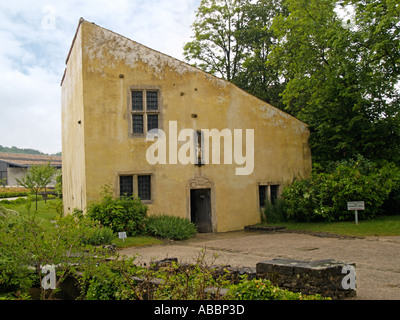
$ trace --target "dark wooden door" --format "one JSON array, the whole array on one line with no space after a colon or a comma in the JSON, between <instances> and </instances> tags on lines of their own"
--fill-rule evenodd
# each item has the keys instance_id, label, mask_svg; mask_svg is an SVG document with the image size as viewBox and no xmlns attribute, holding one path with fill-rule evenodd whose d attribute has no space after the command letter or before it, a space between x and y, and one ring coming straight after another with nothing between
<instances>
[{"instance_id":1,"label":"dark wooden door","mask_svg":"<svg viewBox=\"0 0 400 320\"><path fill-rule=\"evenodd\" d=\"M211 204L211 189L195 189L191 191L191 221L197 225L198 231L200 233L212 233Z\"/></svg>"}]
</instances>

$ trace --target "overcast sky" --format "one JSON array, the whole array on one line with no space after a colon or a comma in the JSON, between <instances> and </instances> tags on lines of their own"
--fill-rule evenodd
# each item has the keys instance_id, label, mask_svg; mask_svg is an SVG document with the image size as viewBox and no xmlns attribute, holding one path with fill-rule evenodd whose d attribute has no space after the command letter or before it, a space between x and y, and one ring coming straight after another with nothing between
<instances>
[{"instance_id":1,"label":"overcast sky","mask_svg":"<svg viewBox=\"0 0 400 320\"><path fill-rule=\"evenodd\" d=\"M166 54L182 60L183 46L185 42L189 41L192 34L191 26L195 19L195 12L201 0L59 0L55 1L51 0L0 0L0 145L9 147L30 148L51 154L61 152L61 90L60 83L65 67L65 61L75 33L80 17Z\"/></svg>"}]
</instances>

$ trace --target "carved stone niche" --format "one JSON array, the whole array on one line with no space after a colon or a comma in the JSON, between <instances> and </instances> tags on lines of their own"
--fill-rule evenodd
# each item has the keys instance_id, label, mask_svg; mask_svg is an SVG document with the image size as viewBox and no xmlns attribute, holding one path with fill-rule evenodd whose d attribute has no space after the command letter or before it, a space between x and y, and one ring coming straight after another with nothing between
<instances>
[{"instance_id":1,"label":"carved stone niche","mask_svg":"<svg viewBox=\"0 0 400 320\"><path fill-rule=\"evenodd\" d=\"M211 180L204 175L202 174L200 174L192 179L191 181L190 179L189 185L190 189L209 189L213 188L214 184Z\"/></svg>"}]
</instances>

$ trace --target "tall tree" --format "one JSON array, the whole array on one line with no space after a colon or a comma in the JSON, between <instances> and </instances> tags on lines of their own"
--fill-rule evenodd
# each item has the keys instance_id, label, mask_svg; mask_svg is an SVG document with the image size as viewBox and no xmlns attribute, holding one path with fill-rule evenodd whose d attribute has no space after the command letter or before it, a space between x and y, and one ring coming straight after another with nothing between
<instances>
[{"instance_id":1,"label":"tall tree","mask_svg":"<svg viewBox=\"0 0 400 320\"><path fill-rule=\"evenodd\" d=\"M269 65L272 50L278 41L276 34L272 29L272 23L275 17L279 14L286 15L287 11L283 0L260 0L248 4L247 8L243 8L245 17L245 24L241 33L241 40L246 50L247 54L238 75L233 82L243 89L263 100L279 108L283 108L282 100L280 95L286 86L285 79L280 76L278 71L280 62L276 60L274 65Z\"/></svg>"},{"instance_id":2,"label":"tall tree","mask_svg":"<svg viewBox=\"0 0 400 320\"><path fill-rule=\"evenodd\" d=\"M206 71L221 77L231 82L235 78L240 70L245 56L244 47L240 37L241 31L244 26L244 8L247 7L250 0L202 0L196 15L196 20L192 26L194 32L193 41L186 43L184 47L184 56L187 61L192 62L199 67Z\"/></svg>"},{"instance_id":3,"label":"tall tree","mask_svg":"<svg viewBox=\"0 0 400 320\"><path fill-rule=\"evenodd\" d=\"M399 149L400 138L399 121L399 93L395 86L399 79L398 61L390 59L390 55L379 54L375 41L368 41L370 29L362 26L360 18L365 12L365 8L359 7L356 11L356 20L351 23L342 20L337 14L338 0L287 0L286 4L290 15L280 15L275 19L273 27L279 38L279 44L275 46L272 61L280 61L280 74L289 81L282 96L287 111L309 124L312 131L311 144L314 160L321 162L351 157L360 154L375 160L386 159L400 161ZM394 24L384 24L384 30L379 31L382 41L379 45L388 49L389 45L386 41L391 41L393 37L387 35L388 28L392 28ZM374 1L364 0L369 3Z\"/></svg>"}]
</instances>

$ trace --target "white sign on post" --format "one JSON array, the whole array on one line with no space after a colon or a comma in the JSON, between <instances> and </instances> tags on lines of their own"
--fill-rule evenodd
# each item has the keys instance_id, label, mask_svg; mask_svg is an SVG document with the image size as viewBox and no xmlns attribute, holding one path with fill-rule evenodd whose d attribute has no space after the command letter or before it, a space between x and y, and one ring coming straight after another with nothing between
<instances>
[{"instance_id":1,"label":"white sign on post","mask_svg":"<svg viewBox=\"0 0 400 320\"><path fill-rule=\"evenodd\" d=\"M365 205L364 201L356 201L352 202L348 202L347 204L348 206L348 210L352 211L359 210L365 210Z\"/></svg>"},{"instance_id":2,"label":"white sign on post","mask_svg":"<svg viewBox=\"0 0 400 320\"><path fill-rule=\"evenodd\" d=\"M355 201L353 202L348 202L347 204L349 212L350 211L355 211L355 222L358 226L358 211L361 210L365 210L365 205L364 201Z\"/></svg>"},{"instance_id":3,"label":"white sign on post","mask_svg":"<svg viewBox=\"0 0 400 320\"><path fill-rule=\"evenodd\" d=\"M119 232L118 235L119 235L119 239L122 239L124 243L124 239L127 238L126 232Z\"/></svg>"}]
</instances>

